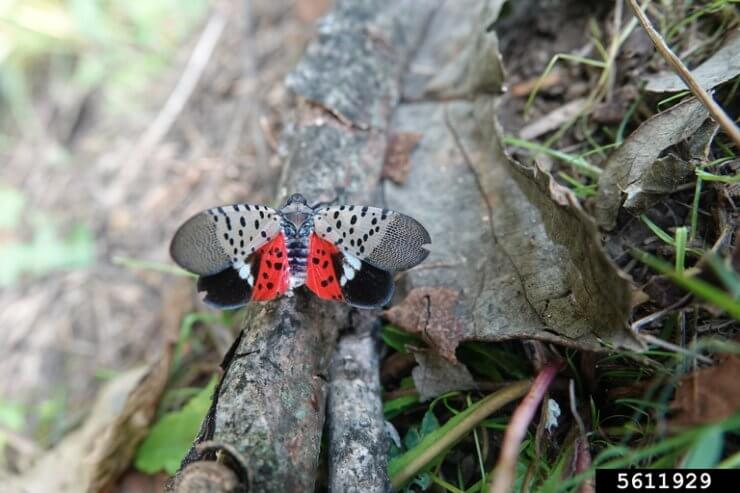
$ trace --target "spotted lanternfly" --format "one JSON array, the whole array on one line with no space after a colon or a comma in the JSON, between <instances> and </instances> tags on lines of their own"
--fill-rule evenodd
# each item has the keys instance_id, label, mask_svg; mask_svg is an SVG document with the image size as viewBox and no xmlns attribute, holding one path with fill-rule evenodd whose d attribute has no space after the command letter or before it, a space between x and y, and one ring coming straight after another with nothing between
<instances>
[{"instance_id":1,"label":"spotted lanternfly","mask_svg":"<svg viewBox=\"0 0 740 493\"><path fill-rule=\"evenodd\" d=\"M206 292L204 302L219 308L236 308L252 301L268 301L287 294L304 285L320 298L345 302L355 307L368 308L380 307L388 303L394 291L394 272L411 268L424 260L430 252L423 247L431 242L429 234L423 226L413 218L391 210L362 206L309 206L302 195L294 193L280 211L261 205L236 204L209 209L194 216L184 223L175 234L170 247L171 255L177 264L199 276L197 289Z\"/></svg>"}]
</instances>

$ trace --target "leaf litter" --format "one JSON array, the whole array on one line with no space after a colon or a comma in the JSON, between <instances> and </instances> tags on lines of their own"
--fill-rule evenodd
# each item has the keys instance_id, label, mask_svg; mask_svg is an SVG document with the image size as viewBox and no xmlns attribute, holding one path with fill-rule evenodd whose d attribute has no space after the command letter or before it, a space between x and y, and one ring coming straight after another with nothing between
<instances>
[{"instance_id":1,"label":"leaf litter","mask_svg":"<svg viewBox=\"0 0 740 493\"><path fill-rule=\"evenodd\" d=\"M532 140L578 121L561 139L574 149L596 147L583 162L598 164L592 176L576 174L566 185L594 189L595 197L577 195L562 183L562 167L535 156L531 165L505 156L496 117L503 114L494 96L504 81L468 68L485 65L474 57L498 60L490 48L499 46L487 15L498 10L498 2L465 6L478 17L464 18L442 7L429 33L445 32L447 44L443 50L432 33L411 62L405 99L394 117L393 131L423 133L410 158L411 167L404 187L386 182L385 194L390 206L405 207L429 226L433 241L429 263L402 276L407 297L384 313L393 323L420 336L450 364L467 363L456 345L463 341L501 341L510 338L537 338L596 352L619 348L642 351L649 346L626 326L645 313L643 331L652 332L656 327L671 328L684 337L703 317L719 317L717 327L729 327L716 309L700 304L676 284L676 274L665 277L650 272L628 251L644 242L650 251L676 257L676 266L689 278L701 270L689 268L712 237L712 216L722 232L713 248L727 255L737 206L731 195L732 166L715 167L715 178L702 171L717 153L717 140L726 154L733 153L702 104L691 97L654 115L652 100L634 96L654 47L639 27L627 37L640 42L635 56L628 45L616 60L619 66L601 102L589 110L576 90L557 106L542 104L551 110L518 133ZM709 90L737 76L733 53L736 34L696 69L701 83ZM726 394L734 392L728 382L719 382L716 388L709 387L720 411L712 419L721 421L739 407ZM700 406L703 397L684 381L673 406L685 414L689 405L706 410L713 406ZM579 417L580 435L577 446L590 460L574 473L588 472L595 447L585 435L596 424ZM630 216L648 211L655 218L656 210L670 243L661 245L651 230ZM688 246L673 238L674 231L688 222L689 214L699 214L700 231L692 232ZM433 328L435 297L421 294L442 288L458 292L440 297L438 320L451 319L446 329ZM595 123L615 126L604 145ZM423 77L423 67L440 66L445 77ZM605 249L626 230L632 235L621 239L623 250ZM736 94L737 85L727 85L716 99ZM721 359L726 374L736 374L732 359ZM660 356L634 357L659 368ZM624 88L633 96L622 101L609 101ZM655 414L636 401L634 406L650 420ZM419 361L415 374L430 370L430 361ZM563 70L557 79L567 86L573 74ZM560 101L557 82L546 96ZM646 388L637 376L632 386L642 394ZM451 373L449 381L459 379L452 366L438 371ZM428 391L429 383L415 377L416 386ZM701 188L697 176L717 181ZM601 393L595 386L584 397L593 399ZM603 110L618 106L618 112L606 118ZM681 354L684 345L662 345ZM536 251L528 249L527 240L541 247ZM469 388L463 377L458 390ZM629 363L618 370L629 374ZM649 118L632 131L634 123ZM710 202L716 192L720 203ZM701 365L711 361L702 355ZM575 414L578 402L570 402ZM587 419L588 409L579 409ZM455 388L441 386L439 392Z\"/></svg>"},{"instance_id":2,"label":"leaf litter","mask_svg":"<svg viewBox=\"0 0 740 493\"><path fill-rule=\"evenodd\" d=\"M638 203L642 195L652 193L642 188L644 183L651 185L653 190L659 186L669 190L676 178L666 173L652 170L656 165L665 169L666 163L657 159L664 150L691 137L702 125L704 121L709 115L708 111L696 98L690 98L650 118L629 136L625 141L609 158L599 179L599 191L595 205L595 217L600 226L607 230L612 230L616 225L618 213L623 202L623 193L631 204ZM650 171L649 178L644 176Z\"/></svg>"},{"instance_id":3,"label":"leaf litter","mask_svg":"<svg viewBox=\"0 0 740 493\"><path fill-rule=\"evenodd\" d=\"M387 182L385 192L389 206L406 211L428 226L433 240L428 264L403 276L409 297L387 312L390 321L427 339L450 361L458 342L474 339L491 341L515 338L536 338L590 350L604 349L603 342L618 347L640 348L627 329L631 293L629 283L603 253L592 221L580 211L576 199L563 199L567 190L553 192L561 201L553 200L546 172L523 170L505 155L495 123L496 97L485 95L502 86L502 70L492 70L482 59L499 60L497 34L485 30L496 16L498 3L483 2L483 7L464 9L451 8L435 18L430 34L410 66L459 66L453 72L466 75L463 83L455 76L455 91L467 87L466 100L409 103L398 106L392 124L394 133L415 132L423 134L411 157L411 170L403 188ZM415 79L409 92L423 97L447 94L438 77L428 81ZM441 41L436 36L443 36L457 51L447 48L447 58L431 48ZM444 297L424 296L430 289L445 290ZM444 23L455 24L459 38L444 29ZM426 326L425 312L430 314L431 328Z\"/></svg>"},{"instance_id":4,"label":"leaf litter","mask_svg":"<svg viewBox=\"0 0 740 493\"><path fill-rule=\"evenodd\" d=\"M692 426L718 422L728 418L740 409L740 357L736 354L726 354L713 366L697 370L683 377L680 382L674 398L669 406L673 414L669 423L676 426Z\"/></svg>"},{"instance_id":5,"label":"leaf litter","mask_svg":"<svg viewBox=\"0 0 740 493\"><path fill-rule=\"evenodd\" d=\"M694 77L701 87L708 90L713 89L719 85L731 80L740 74L740 31L736 31L728 36L727 40L717 51L701 64L691 71ZM656 93L678 92L688 89L684 81L674 71L662 71L662 72L645 77L646 84L645 90Z\"/></svg>"},{"instance_id":6,"label":"leaf litter","mask_svg":"<svg viewBox=\"0 0 740 493\"><path fill-rule=\"evenodd\" d=\"M451 362L430 351L420 350L414 350L413 354L418 364L412 371L414 385L419 394L419 400L423 402L450 391L464 391L476 389L476 384L472 375L464 364L457 362Z\"/></svg>"}]
</instances>

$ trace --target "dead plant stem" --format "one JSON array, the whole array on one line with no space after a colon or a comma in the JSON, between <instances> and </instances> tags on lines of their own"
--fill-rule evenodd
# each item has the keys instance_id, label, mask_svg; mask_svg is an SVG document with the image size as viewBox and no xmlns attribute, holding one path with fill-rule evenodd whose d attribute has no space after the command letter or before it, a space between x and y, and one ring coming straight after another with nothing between
<instances>
[{"instance_id":1,"label":"dead plant stem","mask_svg":"<svg viewBox=\"0 0 740 493\"><path fill-rule=\"evenodd\" d=\"M658 51L687 85L691 91L708 110L716 121L725 131L738 147L740 147L740 129L734 122L705 89L700 85L680 59L670 48L660 34L655 29L652 24L638 4L636 0L628 0L631 8L634 14L648 35Z\"/></svg>"}]
</instances>

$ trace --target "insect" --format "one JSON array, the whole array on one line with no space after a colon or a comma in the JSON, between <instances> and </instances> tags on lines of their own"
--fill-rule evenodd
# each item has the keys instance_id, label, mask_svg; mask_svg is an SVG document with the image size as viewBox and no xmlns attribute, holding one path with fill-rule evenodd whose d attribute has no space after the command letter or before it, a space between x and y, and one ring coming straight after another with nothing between
<instances>
[{"instance_id":1,"label":"insect","mask_svg":"<svg viewBox=\"0 0 740 493\"><path fill-rule=\"evenodd\" d=\"M311 207L302 195L294 193L280 210L260 205L236 204L208 209L187 220L174 235L170 248L171 256L179 266L198 275L197 290L205 292L204 302L212 306L224 309L238 308L252 301L268 301L283 295L291 295L294 289L305 286L320 298L345 302L355 307L370 308L383 306L390 301L394 288L393 276L395 272L411 268L424 260L430 252L423 247L432 241L425 228L413 218L391 210L372 207L346 205L336 206L319 205Z\"/></svg>"}]
</instances>

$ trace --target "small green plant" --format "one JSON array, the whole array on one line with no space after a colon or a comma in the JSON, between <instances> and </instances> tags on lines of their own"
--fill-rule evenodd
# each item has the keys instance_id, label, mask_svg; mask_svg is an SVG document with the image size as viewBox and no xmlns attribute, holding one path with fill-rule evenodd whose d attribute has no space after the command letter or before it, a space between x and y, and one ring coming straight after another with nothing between
<instances>
[{"instance_id":1,"label":"small green plant","mask_svg":"<svg viewBox=\"0 0 740 493\"><path fill-rule=\"evenodd\" d=\"M182 460L192 444L198 432L200 425L210 406L212 396L216 383L215 377L208 385L197 393L182 409L164 414L154 425L145 439L138 448L134 463L137 469L143 472L151 474L161 471L165 471L170 474L174 474L179 467Z\"/></svg>"},{"instance_id":2,"label":"small green plant","mask_svg":"<svg viewBox=\"0 0 740 493\"><path fill-rule=\"evenodd\" d=\"M439 428L439 423L435 415L432 410L427 410L419 424L411 426L403 438L401 448L395 444L391 444L390 457L391 460L402 455L406 451L410 450L417 446L424 438ZM422 470L404 489L405 492L412 492L414 486L418 486L422 491L426 491L432 484L432 476L427 472Z\"/></svg>"},{"instance_id":3,"label":"small green plant","mask_svg":"<svg viewBox=\"0 0 740 493\"><path fill-rule=\"evenodd\" d=\"M522 396L529 386L529 382L522 381L513 384L478 401L470 404L463 411L454 411L454 416L441 426L423 437L412 447L402 454L392 458L389 464L389 474L393 485L397 488L405 485L421 471L425 471L444 458L444 454L455 444L469 433L492 413L512 401ZM435 400L430 406L430 411L440 398L445 403L444 396Z\"/></svg>"},{"instance_id":4,"label":"small green plant","mask_svg":"<svg viewBox=\"0 0 740 493\"><path fill-rule=\"evenodd\" d=\"M26 407L19 403L0 399L0 427L16 432L21 431L25 425L26 416L27 414Z\"/></svg>"}]
</instances>

